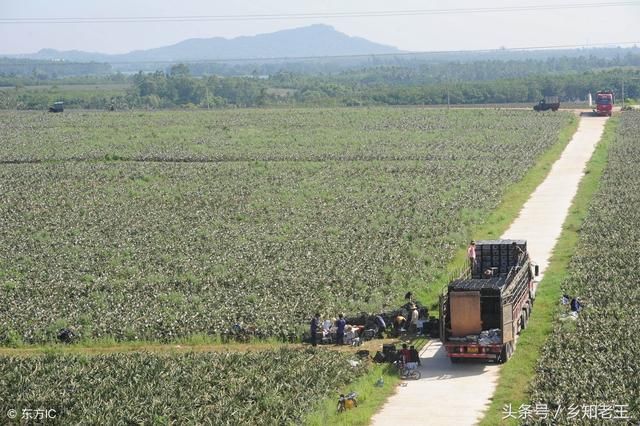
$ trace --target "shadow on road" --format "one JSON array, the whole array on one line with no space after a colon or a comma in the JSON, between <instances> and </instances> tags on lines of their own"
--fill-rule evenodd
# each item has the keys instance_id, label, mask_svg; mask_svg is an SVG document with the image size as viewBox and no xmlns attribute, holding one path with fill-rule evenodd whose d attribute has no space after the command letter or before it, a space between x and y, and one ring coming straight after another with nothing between
<instances>
[{"instance_id":1,"label":"shadow on road","mask_svg":"<svg viewBox=\"0 0 640 426\"><path fill-rule=\"evenodd\" d=\"M453 365L447 356L445 348L438 342L433 342L421 356L421 366L420 368L422 379L441 380L445 380L482 375L488 370L498 368L498 364L485 360L465 359Z\"/></svg>"}]
</instances>

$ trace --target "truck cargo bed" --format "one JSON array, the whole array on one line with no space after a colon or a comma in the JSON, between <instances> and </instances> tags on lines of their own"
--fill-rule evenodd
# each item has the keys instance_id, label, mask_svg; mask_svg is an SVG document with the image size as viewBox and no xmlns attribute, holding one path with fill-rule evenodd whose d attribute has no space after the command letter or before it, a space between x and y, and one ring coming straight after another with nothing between
<instances>
[{"instance_id":1,"label":"truck cargo bed","mask_svg":"<svg viewBox=\"0 0 640 426\"><path fill-rule=\"evenodd\" d=\"M499 277L483 279L472 278L456 280L449 284L449 289L455 291L481 291L481 293L490 292L499 293L507 283L506 276L501 276Z\"/></svg>"},{"instance_id":2,"label":"truck cargo bed","mask_svg":"<svg viewBox=\"0 0 640 426\"><path fill-rule=\"evenodd\" d=\"M527 252L527 244L525 240L486 240L476 242L476 259L474 267L462 272L457 278L450 281L446 291L440 298L440 335L452 363L461 358L477 358L490 359L500 362L506 361L514 351L514 341L516 333L523 328L532 306L532 294L534 271Z\"/></svg>"}]
</instances>

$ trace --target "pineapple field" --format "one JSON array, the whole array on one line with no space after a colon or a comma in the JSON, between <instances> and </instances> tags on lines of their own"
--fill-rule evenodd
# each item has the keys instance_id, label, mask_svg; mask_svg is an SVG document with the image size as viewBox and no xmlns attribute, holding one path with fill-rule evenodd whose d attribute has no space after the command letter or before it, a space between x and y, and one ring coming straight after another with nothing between
<instances>
[{"instance_id":1,"label":"pineapple field","mask_svg":"<svg viewBox=\"0 0 640 426\"><path fill-rule=\"evenodd\" d=\"M626 419L631 425L640 421L640 373L637 355L640 351L640 340L636 331L640 315L640 289L636 282L640 272L640 260L635 249L640 236L640 215L638 211L640 193L637 189L640 184L640 112L623 112L615 140L609 151L608 163L597 194L591 204L589 213L581 229L578 247L570 265L570 275L563 287L563 292L573 297L579 296L584 307L575 321L563 317L556 325L553 335L548 341L538 362L536 377L532 386L531 400L536 403L547 404L551 412L557 412L560 424L592 424L593 419ZM586 403L597 408L592 418L584 417L582 407ZM570 417L576 410L581 415Z\"/></svg>"},{"instance_id":2,"label":"pineapple field","mask_svg":"<svg viewBox=\"0 0 640 426\"><path fill-rule=\"evenodd\" d=\"M15 409L17 424L25 411L41 409L52 410L48 420L54 424L203 424L227 425L248 424L266 425L279 424L300 424L319 399L361 376L366 370L361 366L351 367L348 355L339 352L292 349L282 349L248 352L203 352L167 353L134 352L97 355L67 354L46 354L34 356L0 356L0 406L3 423L7 420L5 413Z\"/></svg>"},{"instance_id":3,"label":"pineapple field","mask_svg":"<svg viewBox=\"0 0 640 426\"><path fill-rule=\"evenodd\" d=\"M334 317L340 312L376 311L397 302L407 290L421 286L441 271L471 231L498 204L506 187L519 180L542 154L558 141L558 133L576 119L571 114L537 114L527 111L444 111L409 108L364 109L250 110L203 112L141 112L137 113L75 112L58 115L34 112L0 112L0 215L3 225L0 231L0 339L3 344L52 342L61 328L72 328L80 339L97 339L171 341L196 334L223 335L238 325L259 337L275 337L287 340L298 338L313 310Z\"/></svg>"}]
</instances>

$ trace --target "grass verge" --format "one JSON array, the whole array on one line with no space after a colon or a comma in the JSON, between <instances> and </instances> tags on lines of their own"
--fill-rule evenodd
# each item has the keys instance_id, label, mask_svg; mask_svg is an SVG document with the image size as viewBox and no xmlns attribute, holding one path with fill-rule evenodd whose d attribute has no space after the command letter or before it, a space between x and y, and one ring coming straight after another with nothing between
<instances>
[{"instance_id":1,"label":"grass verge","mask_svg":"<svg viewBox=\"0 0 640 426\"><path fill-rule=\"evenodd\" d=\"M305 421L306 425L314 426L335 425L368 425L372 416L395 391L400 379L394 367L389 364L377 364L365 375L340 392L346 394L352 390L357 393L358 407L341 413L337 412L338 393L331 397L325 398L318 409L314 410ZM384 383L380 386L375 385L380 379Z\"/></svg>"},{"instance_id":2,"label":"grass verge","mask_svg":"<svg viewBox=\"0 0 640 426\"><path fill-rule=\"evenodd\" d=\"M211 336L199 334L195 334L169 342L143 341L118 341L112 338L92 339L81 340L71 344L58 343L38 344L16 344L5 347L0 347L0 355L17 356L36 355L40 353L76 353L97 354L119 352L132 352L136 351L159 352L184 351L231 351L235 352L240 351L263 350L276 348L284 346L302 346L302 344L290 343L285 343L275 339L261 339L253 338L246 342L225 342L218 336Z\"/></svg>"},{"instance_id":3,"label":"grass verge","mask_svg":"<svg viewBox=\"0 0 640 426\"><path fill-rule=\"evenodd\" d=\"M541 350L547 338L553 330L554 319L559 310L558 301L561 296L561 285L568 275L568 267L579 238L580 228L587 213L590 202L599 188L600 180L607 163L609 146L614 138L620 117L615 116L606 123L604 134L586 168L585 175L582 179L564 224L560 238L553 252L550 263L538 288L534 308L527 328L518 339L518 349L510 360L501 369L499 382L490 406L481 424L487 426L499 424L518 424L515 419L503 420L503 408L510 403L516 413L521 404L527 404L527 393L529 384L535 373L535 366Z\"/></svg>"},{"instance_id":4,"label":"grass verge","mask_svg":"<svg viewBox=\"0 0 640 426\"><path fill-rule=\"evenodd\" d=\"M579 120L576 116L573 116L570 124L559 133L558 142L540 157L534 166L524 175L523 179L511 186L506 192L497 208L491 212L486 221L479 225L473 232L473 238L478 239L495 239L504 233L515 219L533 191L542 183L550 171L553 165L560 157L565 148L578 128ZM438 275L435 281L422 290L416 292L417 299L422 301L429 308L430 312L438 312L438 298L444 287L450 280L451 276L456 274L461 268L466 267L466 246L460 248L456 255L445 271Z\"/></svg>"},{"instance_id":5,"label":"grass verge","mask_svg":"<svg viewBox=\"0 0 640 426\"><path fill-rule=\"evenodd\" d=\"M336 425L347 425L351 426L368 425L372 417L395 391L400 380L397 370L391 364L374 364L368 373L336 394L323 400L318 409L311 412L305 421L305 425L313 426ZM346 394L351 391L357 392L358 408L341 413L337 413L337 402L340 393ZM427 338L422 336L406 341L415 347L420 351L428 342ZM383 383L379 386L379 381Z\"/></svg>"},{"instance_id":6,"label":"grass verge","mask_svg":"<svg viewBox=\"0 0 640 426\"><path fill-rule=\"evenodd\" d=\"M151 352L202 352L206 351L215 352L244 352L277 349L282 347L293 348L299 348L310 347L305 343L293 343L283 342L277 339L263 339L253 338L246 342L224 342L218 336L194 335L166 343L150 341L130 341L120 342L109 338L81 340L73 344L53 343L42 345L16 345L9 347L0 347L0 356L32 356L45 353L64 353L103 354L119 352L134 352L138 351ZM319 347L342 352L354 352L361 349L371 350L378 350L383 343L393 343L397 345L403 343L408 343L420 348L428 341L425 337L412 338L407 336L400 338L387 338L383 340L378 339L365 342L360 347L327 345Z\"/></svg>"}]
</instances>

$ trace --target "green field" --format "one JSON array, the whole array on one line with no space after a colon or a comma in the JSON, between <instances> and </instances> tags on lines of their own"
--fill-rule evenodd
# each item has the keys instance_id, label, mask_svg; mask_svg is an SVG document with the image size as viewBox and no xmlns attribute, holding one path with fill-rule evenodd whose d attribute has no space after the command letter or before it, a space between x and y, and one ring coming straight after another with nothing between
<instances>
[{"instance_id":1,"label":"green field","mask_svg":"<svg viewBox=\"0 0 640 426\"><path fill-rule=\"evenodd\" d=\"M102 109L107 109L112 103L120 107L129 87L129 84L55 84L53 85L21 86L0 86L0 109L13 110L47 110L52 103L58 101L65 101L65 108Z\"/></svg>"},{"instance_id":2,"label":"green field","mask_svg":"<svg viewBox=\"0 0 640 426\"><path fill-rule=\"evenodd\" d=\"M580 231L580 240L569 268L570 274L562 286L563 293L581 298L585 307L575 322L567 316L567 307L555 324L554 331L544 348L537 365L536 376L531 391L531 404L546 404L552 412L559 412L557 424L594 424L594 419L627 418L621 422L636 424L640 419L640 374L638 362L640 339L636 331L640 315L640 289L637 284L637 278L640 274L640 259L634 249L640 239L640 191L640 112L624 112L621 117L618 132L609 151L609 159L599 190L591 204L588 215ZM583 404L596 407L597 417L583 418ZM580 419L572 418L577 406ZM547 424L546 420L533 418L542 424Z\"/></svg>"},{"instance_id":3,"label":"green field","mask_svg":"<svg viewBox=\"0 0 640 426\"><path fill-rule=\"evenodd\" d=\"M527 111L491 110L451 111L416 108L308 109L251 109L206 111L122 112L99 112L71 111L60 114L0 111L0 161L89 160L193 161L206 162L237 161L407 161L412 160L445 165L467 161L472 165L483 163L488 167L495 163L509 163L529 148L535 151L554 142L558 129L569 120L567 114L537 114Z\"/></svg>"},{"instance_id":4,"label":"green field","mask_svg":"<svg viewBox=\"0 0 640 426\"><path fill-rule=\"evenodd\" d=\"M406 108L359 109L253 110L202 112L44 114L0 112L0 219L0 297L8 302L0 305L0 339L4 344L52 342L61 327L73 327L83 339L150 340L168 341L194 334L220 335L239 322L260 336L299 336L313 310L333 317L339 312L374 311L395 305L406 291L423 288L444 268L471 232L500 201L506 187L519 180L541 155L558 141L558 133L574 119L570 114L538 114L527 111L447 111Z\"/></svg>"},{"instance_id":5,"label":"green field","mask_svg":"<svg viewBox=\"0 0 640 426\"><path fill-rule=\"evenodd\" d=\"M61 94L67 92L110 91L119 91L124 92L132 86L127 83L114 83L112 84L47 84L22 86L17 89L18 92L23 91L43 91L54 92L57 94ZM0 86L0 91L16 91L16 86Z\"/></svg>"},{"instance_id":6,"label":"green field","mask_svg":"<svg viewBox=\"0 0 640 426\"><path fill-rule=\"evenodd\" d=\"M40 408L56 410L54 424L204 424L227 425L250 424L262 425L285 424L300 424L311 408L316 408L319 400L329 394L336 399L338 388L362 375L363 367L351 367L345 354L321 350L281 349L242 353L189 352L182 354L157 354L141 352L101 355L50 354L27 357L0 356L0 408L2 412L2 424L7 424L6 414L12 409L17 411L19 420L24 409L33 410Z\"/></svg>"}]
</instances>

